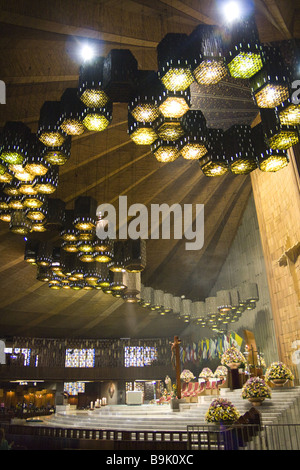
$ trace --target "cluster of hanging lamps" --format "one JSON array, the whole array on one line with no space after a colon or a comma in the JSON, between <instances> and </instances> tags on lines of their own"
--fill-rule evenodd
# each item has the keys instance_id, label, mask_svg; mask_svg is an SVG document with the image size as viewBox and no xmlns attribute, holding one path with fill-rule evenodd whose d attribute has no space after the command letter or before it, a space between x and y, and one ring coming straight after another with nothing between
<instances>
[{"instance_id":1,"label":"cluster of hanging lamps","mask_svg":"<svg viewBox=\"0 0 300 470\"><path fill-rule=\"evenodd\" d=\"M14 122L8 122L4 127L2 134L2 142L0 154L0 158L10 178L6 180L2 180L3 186L2 191L7 207L0 209L0 219L9 222L11 231L26 234L32 231L45 231L46 229L44 225L47 208L47 200L48 196L56 191L58 184L58 167L48 162L43 154L44 145L40 142L37 135L30 132L30 129L22 123ZM14 215L14 211L19 211L15 214ZM22 228L15 229L17 226ZM35 210L35 216L32 214Z\"/></svg>"},{"instance_id":2,"label":"cluster of hanging lamps","mask_svg":"<svg viewBox=\"0 0 300 470\"><path fill-rule=\"evenodd\" d=\"M205 118L200 110L191 109L190 85L194 82L206 86L213 86L229 75L234 78L249 80L254 102L261 112L266 108L276 109L279 125L293 128L284 129L286 148L296 143L298 136L296 106L292 107L294 121L287 122L287 109L291 110L290 85L291 78L278 47L261 45L254 15L246 15L228 26L222 31L219 27L208 25L200 25L194 29L190 35L173 33L167 34L157 46L158 72L146 72L147 81L141 81L144 85L143 91L137 93L128 106L129 113L128 122L130 136L135 143L143 145L150 145L151 151L158 161L163 163L175 161L180 156L188 160L199 160L201 170L207 177L220 176L230 172L237 175L247 174L257 168L268 171L271 165L259 165L259 159L254 153L252 138L263 140L257 145L265 145L265 140L270 149L274 149L276 137L269 139L270 129L264 124L264 135L252 133L249 125L235 125L226 130L206 128ZM144 116L151 112L151 118L146 124L146 117L141 118L142 103L146 105Z\"/></svg>"},{"instance_id":3,"label":"cluster of hanging lamps","mask_svg":"<svg viewBox=\"0 0 300 470\"><path fill-rule=\"evenodd\" d=\"M100 289L105 293L124 298L129 303L137 302L139 296L141 283L140 282L141 273L146 265L146 253L145 240L131 240L110 242L103 250L109 250L110 256L98 262L97 255L97 250L93 251L95 240L93 240L90 249L83 249L89 245L88 240L80 240L80 235L77 240L77 250L73 251L65 250L64 242L54 245L51 241L43 242L28 238L25 244L24 260L37 267L37 279L43 282L48 282L51 288L57 290L61 289L84 290ZM64 225L60 233L63 240L71 234L71 238L74 238L74 233L70 231L70 223L67 230ZM80 254L92 254L92 259L87 262ZM72 214L68 213L68 221L70 222ZM104 245L104 241L99 241L99 246Z\"/></svg>"},{"instance_id":4,"label":"cluster of hanging lamps","mask_svg":"<svg viewBox=\"0 0 300 470\"><path fill-rule=\"evenodd\" d=\"M256 308L256 304L259 299L258 288L256 283L243 283L240 287L227 290L223 289L217 292L215 296L209 296L203 301L192 301L184 296L175 296L158 289L157 290L147 286L141 285L139 300L138 301L140 305L154 313L161 315L171 315L183 322L197 325L204 328L208 328L214 331L224 331L227 324L237 322L243 313L248 310L252 310Z\"/></svg>"}]
</instances>

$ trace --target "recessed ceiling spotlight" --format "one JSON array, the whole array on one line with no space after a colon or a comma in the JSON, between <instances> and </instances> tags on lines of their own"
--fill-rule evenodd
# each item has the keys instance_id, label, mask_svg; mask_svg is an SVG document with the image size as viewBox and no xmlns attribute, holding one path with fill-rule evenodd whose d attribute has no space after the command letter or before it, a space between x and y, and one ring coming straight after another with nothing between
<instances>
[{"instance_id":1,"label":"recessed ceiling spotlight","mask_svg":"<svg viewBox=\"0 0 300 470\"><path fill-rule=\"evenodd\" d=\"M87 62L92 60L95 56L95 49L89 44L83 44L81 47L80 54L83 61Z\"/></svg>"},{"instance_id":2,"label":"recessed ceiling spotlight","mask_svg":"<svg viewBox=\"0 0 300 470\"><path fill-rule=\"evenodd\" d=\"M241 15L241 7L239 2L237 1L231 0L233 1L228 1L223 7L223 11L226 21L226 22L230 23L240 19Z\"/></svg>"}]
</instances>

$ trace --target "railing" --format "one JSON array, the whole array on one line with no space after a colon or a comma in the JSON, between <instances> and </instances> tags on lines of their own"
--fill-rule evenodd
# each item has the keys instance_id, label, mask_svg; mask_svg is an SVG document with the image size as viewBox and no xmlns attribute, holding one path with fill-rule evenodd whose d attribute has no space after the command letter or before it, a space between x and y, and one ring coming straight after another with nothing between
<instances>
[{"instance_id":1,"label":"railing","mask_svg":"<svg viewBox=\"0 0 300 470\"><path fill-rule=\"evenodd\" d=\"M188 426L188 440L187 449L191 451L202 450L295 450L300 450L300 424L274 424L270 425L235 425L228 427L224 427L211 425L203 426Z\"/></svg>"},{"instance_id":2,"label":"railing","mask_svg":"<svg viewBox=\"0 0 300 470\"><path fill-rule=\"evenodd\" d=\"M212 425L188 426L186 431L137 431L65 428L42 426L29 426L10 424L3 424L7 438L19 445L23 445L30 450L73 448L81 447L85 443L93 444L95 448L100 445L109 442L117 448L134 448L145 449L149 448L172 449L185 449L190 451L211 450L300 450L300 424L252 425L237 425L226 427Z\"/></svg>"}]
</instances>

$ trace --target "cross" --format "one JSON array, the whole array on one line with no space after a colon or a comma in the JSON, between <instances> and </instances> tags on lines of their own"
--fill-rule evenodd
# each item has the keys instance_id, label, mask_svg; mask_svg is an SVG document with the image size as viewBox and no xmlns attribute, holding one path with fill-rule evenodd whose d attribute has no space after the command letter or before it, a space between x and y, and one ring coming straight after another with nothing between
<instances>
[{"instance_id":1,"label":"cross","mask_svg":"<svg viewBox=\"0 0 300 470\"><path fill-rule=\"evenodd\" d=\"M288 266L293 281L294 287L298 298L298 302L300 305L300 287L297 273L296 268L296 262L299 255L300 257L300 242L298 242L292 246L289 237L288 237L286 241L285 251L281 257L278 262L280 266Z\"/></svg>"},{"instance_id":2,"label":"cross","mask_svg":"<svg viewBox=\"0 0 300 470\"><path fill-rule=\"evenodd\" d=\"M171 347L172 355L172 360L176 359L175 360L175 363L173 362L175 368L176 374L176 376L177 398L180 399L181 397L181 390L180 369L180 352L179 347L181 342L178 337L179 336L175 336Z\"/></svg>"}]
</instances>

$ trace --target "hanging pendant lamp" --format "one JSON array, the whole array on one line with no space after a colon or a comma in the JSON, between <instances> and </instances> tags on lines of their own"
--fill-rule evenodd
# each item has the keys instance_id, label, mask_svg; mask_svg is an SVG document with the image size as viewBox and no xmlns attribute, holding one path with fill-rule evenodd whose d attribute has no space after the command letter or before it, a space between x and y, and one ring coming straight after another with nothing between
<instances>
[{"instance_id":1,"label":"hanging pendant lamp","mask_svg":"<svg viewBox=\"0 0 300 470\"><path fill-rule=\"evenodd\" d=\"M193 83L194 79L191 69L191 66L187 58L188 44L188 37L186 34L176 33L168 33L160 42L157 47L158 75L163 84L167 90L176 91L184 91Z\"/></svg>"},{"instance_id":2,"label":"hanging pendant lamp","mask_svg":"<svg viewBox=\"0 0 300 470\"><path fill-rule=\"evenodd\" d=\"M289 159L287 154L287 150L283 149L273 149L269 147L266 141L262 123L260 123L251 130L252 134L252 140L257 161L260 170L266 172L275 172L283 168L288 165Z\"/></svg>"},{"instance_id":3,"label":"hanging pendant lamp","mask_svg":"<svg viewBox=\"0 0 300 470\"><path fill-rule=\"evenodd\" d=\"M190 110L181 118L182 126L184 130L184 136L180 140L179 150L183 158L187 160L196 160L204 156L207 152L207 131L206 120L203 114L200 110Z\"/></svg>"},{"instance_id":4,"label":"hanging pendant lamp","mask_svg":"<svg viewBox=\"0 0 300 470\"><path fill-rule=\"evenodd\" d=\"M209 128L207 131L207 136L206 143L207 153L203 157L199 159L199 164L202 171L205 176L209 177L213 177L222 176L229 172L229 167L228 162L226 158L224 146L224 133L222 129L218 129Z\"/></svg>"},{"instance_id":5,"label":"hanging pendant lamp","mask_svg":"<svg viewBox=\"0 0 300 470\"><path fill-rule=\"evenodd\" d=\"M250 85L254 101L259 108L273 108L279 105L289 98L290 91L289 84L289 73L283 59L279 49L271 46L264 46L263 51L263 66L261 70L250 79Z\"/></svg>"},{"instance_id":6,"label":"hanging pendant lamp","mask_svg":"<svg viewBox=\"0 0 300 470\"><path fill-rule=\"evenodd\" d=\"M251 134L251 127L247 125L232 125L224 134L224 143L225 155L230 167L230 171L235 174L247 174L257 168Z\"/></svg>"},{"instance_id":7,"label":"hanging pendant lamp","mask_svg":"<svg viewBox=\"0 0 300 470\"><path fill-rule=\"evenodd\" d=\"M226 62L231 76L235 78L248 79L257 73L263 67L262 56L262 47L260 42L257 28L254 17L251 16L247 18L243 18L232 23L227 32L229 43L226 54Z\"/></svg>"},{"instance_id":8,"label":"hanging pendant lamp","mask_svg":"<svg viewBox=\"0 0 300 470\"><path fill-rule=\"evenodd\" d=\"M196 27L189 37L189 49L191 57L191 66L194 77L199 85L215 85L228 75L228 71L225 61L224 48L221 33L218 27L211 25L201 24Z\"/></svg>"},{"instance_id":9,"label":"hanging pendant lamp","mask_svg":"<svg viewBox=\"0 0 300 470\"><path fill-rule=\"evenodd\" d=\"M297 126L284 125L280 121L278 113L276 109L260 109L261 120L267 144L271 149L278 150L286 150L299 142L299 131Z\"/></svg>"}]
</instances>

